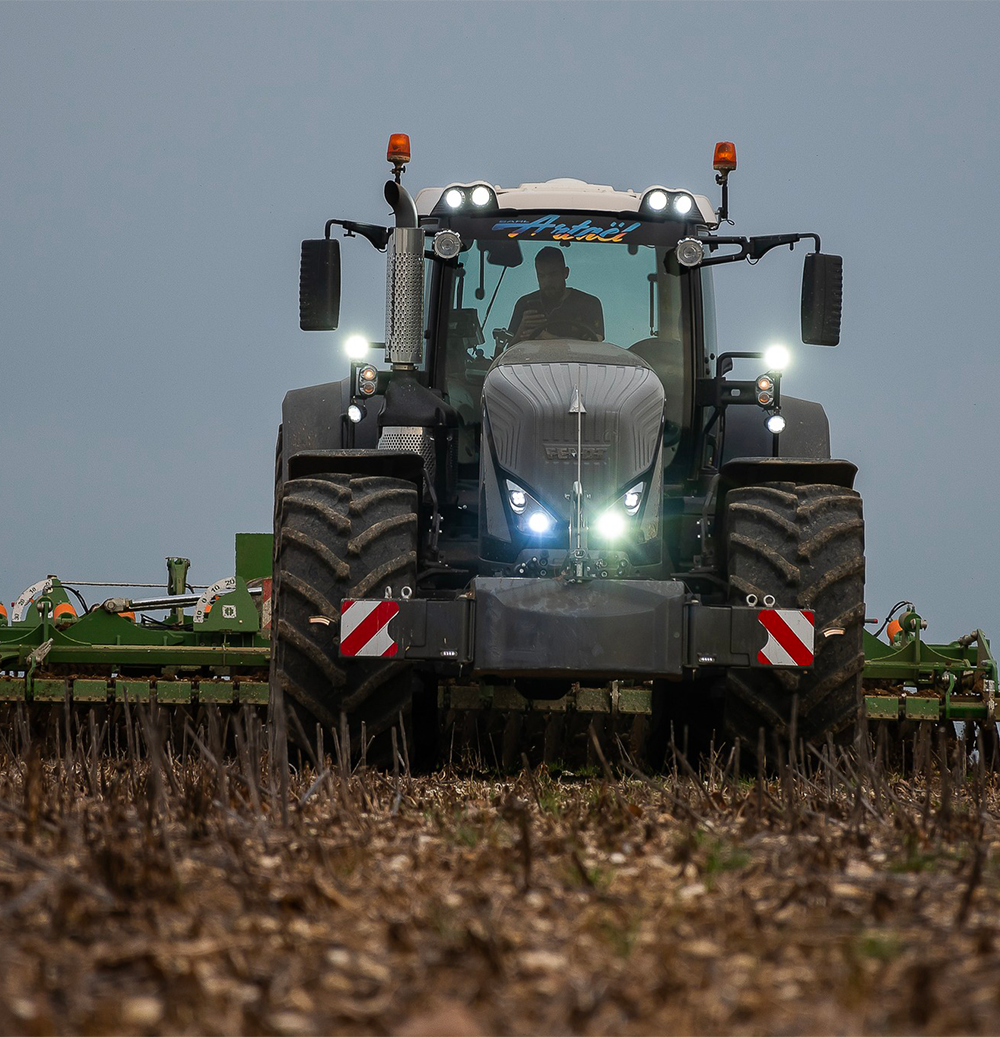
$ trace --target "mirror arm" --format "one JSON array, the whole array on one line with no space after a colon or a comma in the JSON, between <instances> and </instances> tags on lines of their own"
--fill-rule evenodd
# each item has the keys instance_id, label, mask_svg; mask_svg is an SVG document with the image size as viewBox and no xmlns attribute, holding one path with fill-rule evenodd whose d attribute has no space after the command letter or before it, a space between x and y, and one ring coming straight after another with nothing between
<instances>
[{"instance_id":1,"label":"mirror arm","mask_svg":"<svg viewBox=\"0 0 1000 1037\"><path fill-rule=\"evenodd\" d=\"M815 252L821 252L820 236L809 231L809 233L772 235L747 238L735 236L711 236L701 239L713 250L720 245L740 245L740 252L719 256L710 256L702 260L701 267L743 260L755 262L774 248L786 245L793 247L795 243L805 239L812 239L815 243Z\"/></svg>"},{"instance_id":2,"label":"mirror arm","mask_svg":"<svg viewBox=\"0 0 1000 1037\"><path fill-rule=\"evenodd\" d=\"M749 242L746 237L736 236L709 236L701 239L713 252L720 245L740 245L740 252L719 256L709 256L701 260L700 266L708 266L737 261L749 258Z\"/></svg>"},{"instance_id":3,"label":"mirror arm","mask_svg":"<svg viewBox=\"0 0 1000 1037\"><path fill-rule=\"evenodd\" d=\"M325 236L328 240L331 235L331 230L334 225L343 227L348 237L359 235L365 238L379 251L385 252L390 234L389 228L354 221L331 219L325 224Z\"/></svg>"}]
</instances>

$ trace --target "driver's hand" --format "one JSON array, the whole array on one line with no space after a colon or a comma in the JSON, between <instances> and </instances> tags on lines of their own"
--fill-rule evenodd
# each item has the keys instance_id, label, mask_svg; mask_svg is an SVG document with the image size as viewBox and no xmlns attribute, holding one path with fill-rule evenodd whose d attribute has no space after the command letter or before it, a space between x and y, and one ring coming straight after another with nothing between
<instances>
[{"instance_id":1,"label":"driver's hand","mask_svg":"<svg viewBox=\"0 0 1000 1037\"><path fill-rule=\"evenodd\" d=\"M542 332L547 324L547 317L539 311L533 310L528 310L524 314L514 335L514 342L537 337Z\"/></svg>"}]
</instances>

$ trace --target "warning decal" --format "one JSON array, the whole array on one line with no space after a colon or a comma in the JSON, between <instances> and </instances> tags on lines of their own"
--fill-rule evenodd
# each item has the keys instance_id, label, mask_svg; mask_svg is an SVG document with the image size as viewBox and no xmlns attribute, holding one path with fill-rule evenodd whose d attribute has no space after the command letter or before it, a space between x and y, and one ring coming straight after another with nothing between
<instances>
[{"instance_id":1,"label":"warning decal","mask_svg":"<svg viewBox=\"0 0 1000 1037\"><path fill-rule=\"evenodd\" d=\"M273 583L272 579L264 579L262 585L261 610L261 629L270 632L272 611L272 599Z\"/></svg>"},{"instance_id":2,"label":"warning decal","mask_svg":"<svg viewBox=\"0 0 1000 1037\"><path fill-rule=\"evenodd\" d=\"M399 603L389 600L346 600L342 601L340 655L354 657L391 657L396 655L399 645L388 635L387 625L399 612Z\"/></svg>"},{"instance_id":3,"label":"warning decal","mask_svg":"<svg viewBox=\"0 0 1000 1037\"><path fill-rule=\"evenodd\" d=\"M757 655L757 662L763 665L782 667L802 667L812 665L814 656L814 614L810 611L782 609L764 609L759 612L758 619L769 635L767 642Z\"/></svg>"}]
</instances>

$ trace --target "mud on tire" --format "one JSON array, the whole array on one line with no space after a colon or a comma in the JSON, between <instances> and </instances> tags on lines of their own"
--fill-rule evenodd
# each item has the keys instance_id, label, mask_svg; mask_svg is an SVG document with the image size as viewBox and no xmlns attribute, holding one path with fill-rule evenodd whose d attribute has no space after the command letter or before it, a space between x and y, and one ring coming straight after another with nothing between
<instances>
[{"instance_id":1,"label":"mud on tire","mask_svg":"<svg viewBox=\"0 0 1000 1037\"><path fill-rule=\"evenodd\" d=\"M272 632L271 695L293 702L300 717L331 729L339 727L342 712L346 715L356 745L364 721L369 738L392 726L400 712L408 709L411 690L411 669L404 664L376 659L344 663L338 656L341 601L345 598L383 597L389 586L397 596L403 586L415 587L417 554L417 491L413 483L393 478L370 476L318 475L285 482L275 512L275 605ZM330 619L330 625L309 622L312 616Z\"/></svg>"},{"instance_id":2,"label":"mud on tire","mask_svg":"<svg viewBox=\"0 0 1000 1037\"><path fill-rule=\"evenodd\" d=\"M760 728L764 729L769 747L774 736L786 741L790 732L793 699L797 696L796 737L818 743L828 731L837 734L848 730L856 718L860 697L863 662L864 584L864 531L861 496L854 490L824 484L773 483L732 490L727 499L728 580L731 604L745 604L748 594L775 596L777 607L811 609L815 614L816 637L814 667L803 671L765 668L729 672L726 691L725 724L730 736L739 736L743 745L755 752ZM823 631L844 630L826 637Z\"/></svg>"}]
</instances>

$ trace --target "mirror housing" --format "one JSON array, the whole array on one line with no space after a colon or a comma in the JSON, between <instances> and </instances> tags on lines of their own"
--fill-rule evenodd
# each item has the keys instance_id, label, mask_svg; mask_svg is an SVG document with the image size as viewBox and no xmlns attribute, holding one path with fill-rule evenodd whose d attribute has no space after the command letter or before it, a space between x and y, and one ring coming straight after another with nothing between
<instances>
[{"instance_id":1,"label":"mirror housing","mask_svg":"<svg viewBox=\"0 0 1000 1037\"><path fill-rule=\"evenodd\" d=\"M509 268L520 266L524 259L519 244L516 240L504 239L485 241L486 260L491 265Z\"/></svg>"},{"instance_id":2,"label":"mirror housing","mask_svg":"<svg viewBox=\"0 0 1000 1037\"><path fill-rule=\"evenodd\" d=\"M801 326L802 342L809 344L835 346L839 344L842 312L843 282L843 257L816 252L807 255L804 262L801 301Z\"/></svg>"},{"instance_id":3,"label":"mirror housing","mask_svg":"<svg viewBox=\"0 0 1000 1037\"><path fill-rule=\"evenodd\" d=\"M332 331L338 329L341 288L340 263L340 245L338 240L326 238L317 240L303 240L301 246L300 278L299 295L300 329L304 331Z\"/></svg>"}]
</instances>

